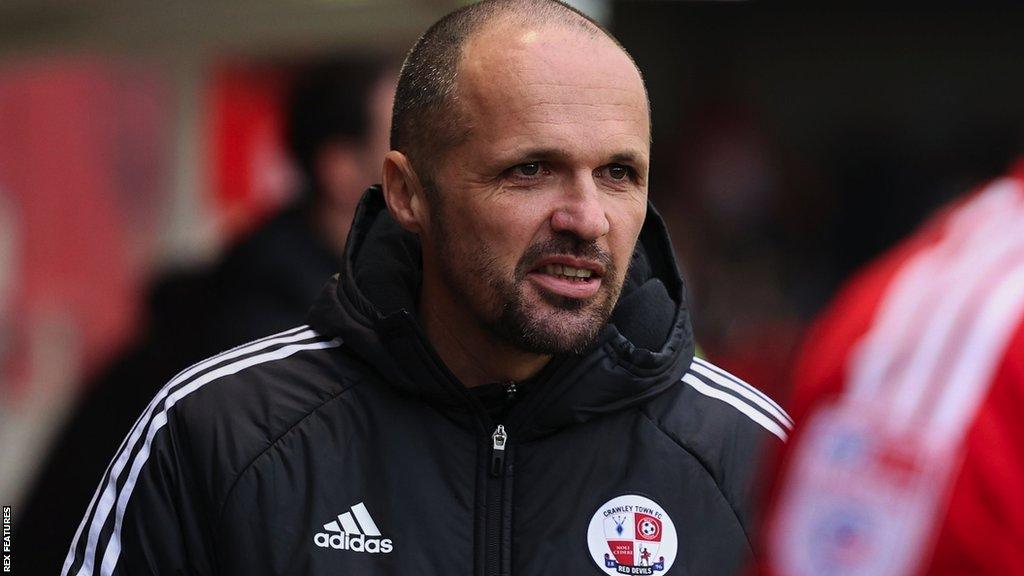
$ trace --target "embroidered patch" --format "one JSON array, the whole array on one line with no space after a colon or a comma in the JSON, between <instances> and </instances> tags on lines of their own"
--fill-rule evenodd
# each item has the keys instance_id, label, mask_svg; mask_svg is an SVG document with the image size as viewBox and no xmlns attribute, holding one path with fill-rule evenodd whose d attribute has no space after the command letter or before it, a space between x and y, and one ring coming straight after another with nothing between
<instances>
[{"instance_id":1,"label":"embroidered patch","mask_svg":"<svg viewBox=\"0 0 1024 576\"><path fill-rule=\"evenodd\" d=\"M622 495L608 501L595 512L589 524L587 538L590 555L599 568L607 574L651 575L664 573L671 567L677 555L678 543L677 535L673 522L663 508L650 499L639 495Z\"/></svg>"}]
</instances>

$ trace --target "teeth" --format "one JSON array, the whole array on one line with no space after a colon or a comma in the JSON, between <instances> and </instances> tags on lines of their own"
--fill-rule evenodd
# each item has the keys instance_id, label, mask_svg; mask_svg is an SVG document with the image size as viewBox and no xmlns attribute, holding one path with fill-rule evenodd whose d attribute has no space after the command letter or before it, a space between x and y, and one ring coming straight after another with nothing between
<instances>
[{"instance_id":1,"label":"teeth","mask_svg":"<svg viewBox=\"0 0 1024 576\"><path fill-rule=\"evenodd\" d=\"M593 275L593 271L583 268L577 268L569 266L554 264L544 266L543 272L550 275L564 276L571 278L578 278L582 279L589 278Z\"/></svg>"}]
</instances>

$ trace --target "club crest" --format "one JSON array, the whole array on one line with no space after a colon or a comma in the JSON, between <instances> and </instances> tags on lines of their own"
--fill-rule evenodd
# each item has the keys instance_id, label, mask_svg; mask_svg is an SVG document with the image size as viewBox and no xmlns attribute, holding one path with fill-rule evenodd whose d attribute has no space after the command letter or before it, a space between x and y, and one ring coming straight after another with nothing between
<instances>
[{"instance_id":1,"label":"club crest","mask_svg":"<svg viewBox=\"0 0 1024 576\"><path fill-rule=\"evenodd\" d=\"M678 542L674 524L662 507L648 498L637 495L622 495L608 501L597 510L590 521L587 537L590 555L599 568L607 574L655 575L664 573L670 568L677 554Z\"/></svg>"}]
</instances>

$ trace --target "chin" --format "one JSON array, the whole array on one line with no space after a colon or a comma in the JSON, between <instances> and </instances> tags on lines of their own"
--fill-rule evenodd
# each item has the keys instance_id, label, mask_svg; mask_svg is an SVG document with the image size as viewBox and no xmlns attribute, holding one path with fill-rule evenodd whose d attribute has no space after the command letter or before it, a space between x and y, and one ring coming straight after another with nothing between
<instances>
[{"instance_id":1,"label":"chin","mask_svg":"<svg viewBox=\"0 0 1024 576\"><path fill-rule=\"evenodd\" d=\"M507 307L498 322L502 335L517 347L529 352L551 355L573 353L580 354L591 346L603 326L607 321L608 314L600 303L591 301L571 300L572 306L553 306L546 302L531 306L527 309L514 306Z\"/></svg>"},{"instance_id":2,"label":"chin","mask_svg":"<svg viewBox=\"0 0 1024 576\"><path fill-rule=\"evenodd\" d=\"M553 355L570 354L581 355L591 347L596 339L599 329L589 329L582 331L577 331L571 334L557 331L549 331L537 334L531 343L535 351Z\"/></svg>"}]
</instances>

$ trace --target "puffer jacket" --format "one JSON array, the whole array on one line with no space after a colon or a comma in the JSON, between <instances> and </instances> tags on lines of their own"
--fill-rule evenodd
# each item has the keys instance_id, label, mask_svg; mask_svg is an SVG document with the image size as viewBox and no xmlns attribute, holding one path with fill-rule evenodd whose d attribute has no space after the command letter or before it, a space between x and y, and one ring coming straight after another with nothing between
<instances>
[{"instance_id":1,"label":"puffer jacket","mask_svg":"<svg viewBox=\"0 0 1024 576\"><path fill-rule=\"evenodd\" d=\"M662 220L650 206L618 305L589 352L554 358L500 422L445 368L415 318L421 266L418 240L390 219L379 188L370 188L357 211L341 273L328 283L304 326L240 346L184 370L161 390L138 420L108 468L76 534L64 565L64 574L555 575L619 574L718 575L734 573L750 556L753 524L750 501L761 449L786 437L789 419L773 401L740 380L695 356L683 285Z\"/></svg>"}]
</instances>

